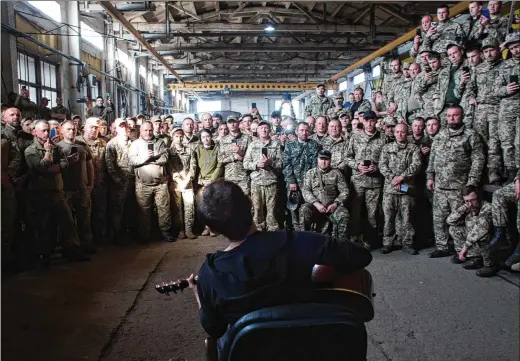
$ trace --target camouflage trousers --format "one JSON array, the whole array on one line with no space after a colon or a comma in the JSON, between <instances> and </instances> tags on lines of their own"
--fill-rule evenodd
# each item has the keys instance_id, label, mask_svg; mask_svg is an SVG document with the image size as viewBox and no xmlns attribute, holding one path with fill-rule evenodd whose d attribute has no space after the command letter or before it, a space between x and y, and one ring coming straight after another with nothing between
<instances>
[{"instance_id":1,"label":"camouflage trousers","mask_svg":"<svg viewBox=\"0 0 520 361\"><path fill-rule=\"evenodd\" d=\"M402 239L402 245L410 248L413 244L415 234L415 230L412 221L412 213L415 207L415 199L407 194L393 194L385 193L383 196L383 201L382 206L384 214L383 246L391 246L395 245L396 235L396 220L398 213L400 216L400 225L399 234Z\"/></svg>"},{"instance_id":2,"label":"camouflage trousers","mask_svg":"<svg viewBox=\"0 0 520 361\"><path fill-rule=\"evenodd\" d=\"M474 242L472 247L468 249L467 258L482 257L485 268L492 266L492 261L493 257L490 250L486 247L487 243L491 237L491 233L488 233L475 243ZM472 229L468 229L465 225L459 226L449 226L449 233L453 240L455 249L458 252L463 248L465 243L468 236L472 231ZM480 233L482 230L476 230Z\"/></svg>"},{"instance_id":3,"label":"camouflage trousers","mask_svg":"<svg viewBox=\"0 0 520 361\"><path fill-rule=\"evenodd\" d=\"M351 223L351 236L359 237L363 230L362 228L363 222L362 217L361 219L363 208L366 209L368 223L370 228L369 232L373 233L377 232L378 223L379 207L381 195L381 188L365 188L353 181L353 188L351 206L351 212L352 216Z\"/></svg>"},{"instance_id":4,"label":"camouflage trousers","mask_svg":"<svg viewBox=\"0 0 520 361\"><path fill-rule=\"evenodd\" d=\"M316 229L322 233L326 233L332 223L332 236L338 238L346 238L348 235L348 229L347 227L349 219L349 214L347 209L342 206L338 206L334 212L329 215L327 214L320 213L312 203L304 203L300 209L300 218L303 223L303 230L308 231L312 231L313 224L316 224Z\"/></svg>"},{"instance_id":5,"label":"camouflage trousers","mask_svg":"<svg viewBox=\"0 0 520 361\"><path fill-rule=\"evenodd\" d=\"M280 229L276 218L277 204L277 184L274 183L269 185L263 185L251 184L251 195L254 211L253 219L259 231L276 231Z\"/></svg>"},{"instance_id":6,"label":"camouflage trousers","mask_svg":"<svg viewBox=\"0 0 520 361\"><path fill-rule=\"evenodd\" d=\"M170 232L171 224L170 197L167 183L155 185L146 185L137 181L136 183L135 191L139 214L140 225L143 238L148 239L152 233L151 213L154 203L157 210L158 221L161 232L166 233Z\"/></svg>"},{"instance_id":7,"label":"camouflage trousers","mask_svg":"<svg viewBox=\"0 0 520 361\"><path fill-rule=\"evenodd\" d=\"M447 217L463 203L463 199L460 190L453 190L435 189L433 199L433 223L436 249L446 251L448 250L449 232L448 226L446 221Z\"/></svg>"},{"instance_id":8,"label":"camouflage trousers","mask_svg":"<svg viewBox=\"0 0 520 361\"><path fill-rule=\"evenodd\" d=\"M487 145L487 167L490 173L495 174L499 173L502 167L500 143L498 133L498 128L499 120L498 115L499 107L498 105L484 104L478 104L476 109L474 122L473 125L473 129L480 134L483 140Z\"/></svg>"},{"instance_id":9,"label":"camouflage trousers","mask_svg":"<svg viewBox=\"0 0 520 361\"><path fill-rule=\"evenodd\" d=\"M36 234L37 243L40 253L46 256L50 255L53 249L55 241L51 235L53 231L50 227L55 227L57 222L60 231L63 248L74 246L79 246L80 242L77 233L71 211L67 202L63 191L48 191L44 192L31 192L28 197L28 205L27 203L29 217L33 223Z\"/></svg>"},{"instance_id":10,"label":"camouflage trousers","mask_svg":"<svg viewBox=\"0 0 520 361\"><path fill-rule=\"evenodd\" d=\"M90 195L91 197L91 222L94 240L98 242L102 240L106 230L107 204L108 196L107 187L106 183L102 185L96 186L95 185Z\"/></svg>"},{"instance_id":11,"label":"camouflage trousers","mask_svg":"<svg viewBox=\"0 0 520 361\"><path fill-rule=\"evenodd\" d=\"M75 217L75 222L81 245L89 248L93 243L93 237L90 217L91 207L91 202L88 190L85 188L78 190L65 192L65 196L70 209L73 214L73 220Z\"/></svg>"},{"instance_id":12,"label":"camouflage trousers","mask_svg":"<svg viewBox=\"0 0 520 361\"><path fill-rule=\"evenodd\" d=\"M498 134L503 157L504 167L515 167L515 146L516 126L516 121L520 111L520 104L501 101L499 108ZM513 101L517 103L517 100Z\"/></svg>"},{"instance_id":13,"label":"camouflage trousers","mask_svg":"<svg viewBox=\"0 0 520 361\"><path fill-rule=\"evenodd\" d=\"M175 229L188 235L193 235L193 228L195 217L195 195L193 189L186 189L182 191L175 189L173 182L170 182L170 194L171 212L173 219L173 224Z\"/></svg>"},{"instance_id":14,"label":"camouflage trousers","mask_svg":"<svg viewBox=\"0 0 520 361\"><path fill-rule=\"evenodd\" d=\"M117 232L127 227L132 228L132 223L136 219L135 210L135 179L128 179L119 184L111 183L111 190L109 194L109 217L111 229L112 231Z\"/></svg>"},{"instance_id":15,"label":"camouflage trousers","mask_svg":"<svg viewBox=\"0 0 520 361\"><path fill-rule=\"evenodd\" d=\"M515 200L514 195L514 182L513 182L497 190L493 193L492 204L492 209L493 225L496 227L507 227L508 223L508 211L516 202L517 208L517 228L520 233L520 200Z\"/></svg>"},{"instance_id":16,"label":"camouflage trousers","mask_svg":"<svg viewBox=\"0 0 520 361\"><path fill-rule=\"evenodd\" d=\"M10 181L3 185L2 183L1 192L1 219L2 225L1 229L2 243L2 255L6 255L10 253L15 239L16 233L17 209L16 191L13 185ZM6 177L6 174L2 175Z\"/></svg>"},{"instance_id":17,"label":"camouflage trousers","mask_svg":"<svg viewBox=\"0 0 520 361\"><path fill-rule=\"evenodd\" d=\"M250 179L248 175L245 179L236 180L226 179L236 184L242 189L245 194L245 195L249 196L250 194Z\"/></svg>"}]
</instances>

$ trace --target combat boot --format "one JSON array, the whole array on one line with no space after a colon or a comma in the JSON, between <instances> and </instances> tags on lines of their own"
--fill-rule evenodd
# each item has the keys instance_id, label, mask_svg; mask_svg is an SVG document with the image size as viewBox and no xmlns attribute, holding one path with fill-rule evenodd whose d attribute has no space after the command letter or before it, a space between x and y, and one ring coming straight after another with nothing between
<instances>
[{"instance_id":1,"label":"combat boot","mask_svg":"<svg viewBox=\"0 0 520 361\"><path fill-rule=\"evenodd\" d=\"M163 232L162 235L162 240L166 242L175 242L177 239L174 237L168 232Z\"/></svg>"},{"instance_id":2,"label":"combat boot","mask_svg":"<svg viewBox=\"0 0 520 361\"><path fill-rule=\"evenodd\" d=\"M414 248L409 246L403 246L402 251L403 251L409 254L410 255L418 255L418 251Z\"/></svg>"},{"instance_id":3,"label":"combat boot","mask_svg":"<svg viewBox=\"0 0 520 361\"><path fill-rule=\"evenodd\" d=\"M484 267L476 271L476 275L480 277L492 277L496 275L497 273L497 271L496 266L491 266L487 267Z\"/></svg>"},{"instance_id":4,"label":"combat boot","mask_svg":"<svg viewBox=\"0 0 520 361\"><path fill-rule=\"evenodd\" d=\"M390 246L383 246L380 251L382 255L383 254L388 254L392 252L392 247Z\"/></svg>"},{"instance_id":5,"label":"combat boot","mask_svg":"<svg viewBox=\"0 0 520 361\"><path fill-rule=\"evenodd\" d=\"M468 260L462 265L463 268L469 270L474 270L479 269L483 267L483 262L481 258L480 257L476 257Z\"/></svg>"},{"instance_id":6,"label":"combat boot","mask_svg":"<svg viewBox=\"0 0 520 361\"><path fill-rule=\"evenodd\" d=\"M455 254L452 258L451 261L452 263L457 264L461 264L465 262L466 261L461 261L458 255L459 254Z\"/></svg>"},{"instance_id":7,"label":"combat boot","mask_svg":"<svg viewBox=\"0 0 520 361\"><path fill-rule=\"evenodd\" d=\"M519 243L516 248L516 249L510 257L505 261L505 265L508 267L510 267L514 264L520 263L520 241Z\"/></svg>"},{"instance_id":8,"label":"combat boot","mask_svg":"<svg viewBox=\"0 0 520 361\"><path fill-rule=\"evenodd\" d=\"M501 239L505 236L506 232L506 227L495 227L493 236L490 240L487 245L488 248L492 249L496 249L500 243Z\"/></svg>"}]
</instances>

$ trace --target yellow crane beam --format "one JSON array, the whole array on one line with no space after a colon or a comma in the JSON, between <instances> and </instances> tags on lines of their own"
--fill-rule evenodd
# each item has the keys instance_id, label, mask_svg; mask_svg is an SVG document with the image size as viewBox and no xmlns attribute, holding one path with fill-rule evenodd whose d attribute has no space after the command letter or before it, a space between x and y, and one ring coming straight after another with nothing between
<instances>
[{"instance_id":1,"label":"yellow crane beam","mask_svg":"<svg viewBox=\"0 0 520 361\"><path fill-rule=\"evenodd\" d=\"M370 62L377 58L386 54L401 45L411 40L415 37L416 33L416 27L414 29L406 33L400 37L389 43L383 47L351 65L347 68L332 76L329 80L331 82L335 82L339 79L347 75L353 71ZM450 17L455 16L464 12L468 9L470 2L460 2L450 8ZM434 17L435 21L438 21L437 17Z\"/></svg>"},{"instance_id":2,"label":"yellow crane beam","mask_svg":"<svg viewBox=\"0 0 520 361\"><path fill-rule=\"evenodd\" d=\"M269 82L262 83L264 82L197 82L193 83L189 83L171 83L167 84L168 90L197 91L223 91L227 89L234 92L239 91L301 91L314 90L318 82L281 83Z\"/></svg>"}]
</instances>

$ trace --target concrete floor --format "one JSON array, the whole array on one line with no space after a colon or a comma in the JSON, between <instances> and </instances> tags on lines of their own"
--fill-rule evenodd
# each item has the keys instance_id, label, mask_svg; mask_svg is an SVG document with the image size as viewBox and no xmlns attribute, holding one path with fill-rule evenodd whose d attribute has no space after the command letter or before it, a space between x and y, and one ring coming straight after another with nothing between
<instances>
[{"instance_id":1,"label":"concrete floor","mask_svg":"<svg viewBox=\"0 0 520 361\"><path fill-rule=\"evenodd\" d=\"M161 281L185 277L198 271L205 254L225 245L223 238L202 238L195 240L182 240L173 244L157 243L104 249L91 262L81 264L59 263L47 270L32 270L2 281L2 361L77 361L204 360L204 333L199 324L196 302L190 291L169 297L156 292L153 286ZM384 256L374 251L375 259L369 267L375 281L376 301L376 318L368 324L370 361L516 361L520 360L519 329L520 280L518 275L501 272L502 278L482 279L444 259L428 259L426 250L414 257L399 251Z\"/></svg>"}]
</instances>

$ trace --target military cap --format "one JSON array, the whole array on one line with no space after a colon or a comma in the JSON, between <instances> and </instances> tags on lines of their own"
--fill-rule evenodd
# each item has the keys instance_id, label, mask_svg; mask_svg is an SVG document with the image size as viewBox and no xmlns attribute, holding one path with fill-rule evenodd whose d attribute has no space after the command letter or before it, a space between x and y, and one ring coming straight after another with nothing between
<instances>
[{"instance_id":1,"label":"military cap","mask_svg":"<svg viewBox=\"0 0 520 361\"><path fill-rule=\"evenodd\" d=\"M177 132L178 131L184 132L183 131L181 127L174 127L171 132L171 134L173 134Z\"/></svg>"},{"instance_id":2,"label":"military cap","mask_svg":"<svg viewBox=\"0 0 520 361\"><path fill-rule=\"evenodd\" d=\"M139 114L135 117L138 118L146 118L145 115L141 114Z\"/></svg>"},{"instance_id":3,"label":"military cap","mask_svg":"<svg viewBox=\"0 0 520 361\"><path fill-rule=\"evenodd\" d=\"M164 119L166 120L167 119L173 119L173 115L169 114L167 115L166 115Z\"/></svg>"},{"instance_id":4,"label":"military cap","mask_svg":"<svg viewBox=\"0 0 520 361\"><path fill-rule=\"evenodd\" d=\"M386 117L384 120L384 124L387 125L392 126L396 126L397 124L397 123L394 117Z\"/></svg>"},{"instance_id":5,"label":"military cap","mask_svg":"<svg viewBox=\"0 0 520 361\"><path fill-rule=\"evenodd\" d=\"M335 99L344 99L343 94L341 93L339 93L335 95Z\"/></svg>"},{"instance_id":6,"label":"military cap","mask_svg":"<svg viewBox=\"0 0 520 361\"><path fill-rule=\"evenodd\" d=\"M350 111L346 110L342 110L338 112L338 118L340 118L344 116L349 116L350 118Z\"/></svg>"},{"instance_id":7,"label":"military cap","mask_svg":"<svg viewBox=\"0 0 520 361\"><path fill-rule=\"evenodd\" d=\"M85 127L86 125L91 126L99 126L100 119L96 117L89 117L91 118L87 118L85 122Z\"/></svg>"},{"instance_id":8,"label":"military cap","mask_svg":"<svg viewBox=\"0 0 520 361\"><path fill-rule=\"evenodd\" d=\"M227 117L227 123L233 122L237 122L239 121L237 117L232 115L231 115Z\"/></svg>"},{"instance_id":9,"label":"military cap","mask_svg":"<svg viewBox=\"0 0 520 361\"><path fill-rule=\"evenodd\" d=\"M321 150L318 154L318 158L323 159L331 159L332 155L330 151L326 150Z\"/></svg>"},{"instance_id":10,"label":"military cap","mask_svg":"<svg viewBox=\"0 0 520 361\"><path fill-rule=\"evenodd\" d=\"M277 117L281 117L281 113L280 111L276 111L276 110L272 112L271 117L273 118Z\"/></svg>"},{"instance_id":11,"label":"military cap","mask_svg":"<svg viewBox=\"0 0 520 361\"><path fill-rule=\"evenodd\" d=\"M322 87L326 88L325 84L324 83L320 83L318 84L317 84L316 88Z\"/></svg>"},{"instance_id":12,"label":"military cap","mask_svg":"<svg viewBox=\"0 0 520 361\"><path fill-rule=\"evenodd\" d=\"M483 50L487 48L499 48L500 45L497 39L493 37L489 37L488 35L482 42L481 49Z\"/></svg>"},{"instance_id":13,"label":"military cap","mask_svg":"<svg viewBox=\"0 0 520 361\"><path fill-rule=\"evenodd\" d=\"M258 124L258 128L259 127L263 125L268 125L270 128L271 124L267 121L265 120L261 120Z\"/></svg>"},{"instance_id":14,"label":"military cap","mask_svg":"<svg viewBox=\"0 0 520 361\"><path fill-rule=\"evenodd\" d=\"M375 112L371 110L369 111L365 111L363 114L364 119L376 119L378 118Z\"/></svg>"},{"instance_id":15,"label":"military cap","mask_svg":"<svg viewBox=\"0 0 520 361\"><path fill-rule=\"evenodd\" d=\"M103 119L100 119L98 123L100 125L108 125L107 121Z\"/></svg>"},{"instance_id":16,"label":"military cap","mask_svg":"<svg viewBox=\"0 0 520 361\"><path fill-rule=\"evenodd\" d=\"M449 40L449 41L446 47L446 51L448 51L451 47L456 46L460 48L461 49L463 49L463 47L461 43L456 41L457 40Z\"/></svg>"},{"instance_id":17,"label":"military cap","mask_svg":"<svg viewBox=\"0 0 520 361\"><path fill-rule=\"evenodd\" d=\"M153 123L158 122L162 122L161 117L158 115L154 116L151 119L151 120Z\"/></svg>"},{"instance_id":18,"label":"military cap","mask_svg":"<svg viewBox=\"0 0 520 361\"><path fill-rule=\"evenodd\" d=\"M404 70L408 70L410 67L410 63L406 62L403 62L402 65L402 69Z\"/></svg>"},{"instance_id":19,"label":"military cap","mask_svg":"<svg viewBox=\"0 0 520 361\"><path fill-rule=\"evenodd\" d=\"M516 42L520 42L520 31L516 31L507 35L505 41L501 46L502 47L508 47L508 45Z\"/></svg>"},{"instance_id":20,"label":"military cap","mask_svg":"<svg viewBox=\"0 0 520 361\"><path fill-rule=\"evenodd\" d=\"M418 55L419 54L421 54L425 52L430 53L432 53L432 50L425 46L421 46L419 49Z\"/></svg>"},{"instance_id":21,"label":"military cap","mask_svg":"<svg viewBox=\"0 0 520 361\"><path fill-rule=\"evenodd\" d=\"M77 118L79 118L81 120L82 119L80 115L72 115L71 120L73 120Z\"/></svg>"}]
</instances>

